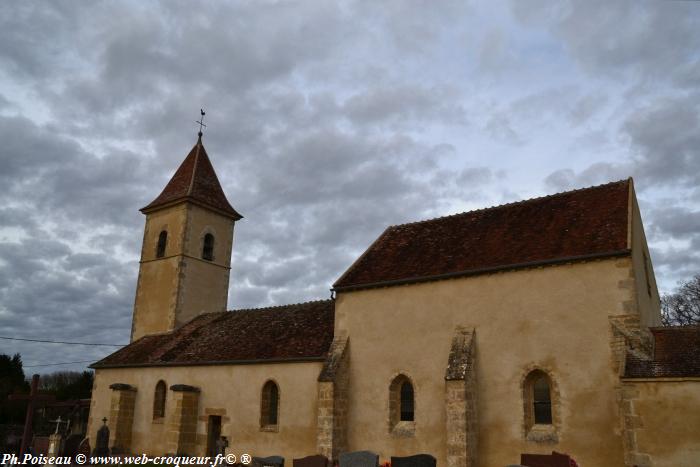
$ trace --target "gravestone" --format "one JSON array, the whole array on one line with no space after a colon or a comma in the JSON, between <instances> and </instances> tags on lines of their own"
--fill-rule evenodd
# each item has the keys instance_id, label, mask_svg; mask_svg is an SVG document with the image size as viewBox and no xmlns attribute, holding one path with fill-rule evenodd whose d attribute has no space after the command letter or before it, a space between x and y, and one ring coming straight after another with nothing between
<instances>
[{"instance_id":1,"label":"gravestone","mask_svg":"<svg viewBox=\"0 0 700 467\"><path fill-rule=\"evenodd\" d=\"M103 417L103 425L97 432L95 448L92 455L99 456L104 456L110 454L109 445L109 441L110 433L109 429L106 424L107 419Z\"/></svg>"},{"instance_id":2,"label":"gravestone","mask_svg":"<svg viewBox=\"0 0 700 467\"><path fill-rule=\"evenodd\" d=\"M552 452L552 455L530 454L521 454L521 458L520 463L527 467L571 467L572 465L576 465L568 455Z\"/></svg>"},{"instance_id":3,"label":"gravestone","mask_svg":"<svg viewBox=\"0 0 700 467\"><path fill-rule=\"evenodd\" d=\"M91 452L89 438L84 438L80 443L77 449L76 455L77 454L82 454L86 456L87 457L89 457Z\"/></svg>"},{"instance_id":4,"label":"gravestone","mask_svg":"<svg viewBox=\"0 0 700 467\"><path fill-rule=\"evenodd\" d=\"M62 455L69 457L74 458L76 454L78 454L79 445L83 439L83 435L78 434L74 434L67 437L65 441Z\"/></svg>"},{"instance_id":5,"label":"gravestone","mask_svg":"<svg viewBox=\"0 0 700 467\"><path fill-rule=\"evenodd\" d=\"M356 451L354 452L344 453L340 454L339 463L340 467L378 467L379 457L376 453L369 451Z\"/></svg>"},{"instance_id":6,"label":"gravestone","mask_svg":"<svg viewBox=\"0 0 700 467\"><path fill-rule=\"evenodd\" d=\"M221 436L216 440L215 444L216 454L219 455L225 455L226 448L229 446L229 442L225 436Z\"/></svg>"},{"instance_id":7,"label":"gravestone","mask_svg":"<svg viewBox=\"0 0 700 467\"><path fill-rule=\"evenodd\" d=\"M56 423L56 428L54 433L49 436L49 444L47 453L48 457L57 457L62 449L62 444L63 438L59 431L61 423L67 423L67 421L62 420L60 415L57 420L50 421L50 423Z\"/></svg>"},{"instance_id":8,"label":"gravestone","mask_svg":"<svg viewBox=\"0 0 700 467\"><path fill-rule=\"evenodd\" d=\"M328 458L322 455L312 455L297 459L293 459L293 467L329 467L329 462Z\"/></svg>"},{"instance_id":9,"label":"gravestone","mask_svg":"<svg viewBox=\"0 0 700 467\"><path fill-rule=\"evenodd\" d=\"M253 457L252 462L254 467L284 467L284 457L278 456L269 456L267 457Z\"/></svg>"},{"instance_id":10,"label":"gravestone","mask_svg":"<svg viewBox=\"0 0 700 467\"><path fill-rule=\"evenodd\" d=\"M416 455L403 457L391 457L391 467L436 467L436 458L431 455L427 454L420 454Z\"/></svg>"},{"instance_id":11,"label":"gravestone","mask_svg":"<svg viewBox=\"0 0 700 467\"><path fill-rule=\"evenodd\" d=\"M34 456L44 455L45 457L48 453L49 443L49 437L45 436L33 436L32 441L28 449Z\"/></svg>"}]
</instances>

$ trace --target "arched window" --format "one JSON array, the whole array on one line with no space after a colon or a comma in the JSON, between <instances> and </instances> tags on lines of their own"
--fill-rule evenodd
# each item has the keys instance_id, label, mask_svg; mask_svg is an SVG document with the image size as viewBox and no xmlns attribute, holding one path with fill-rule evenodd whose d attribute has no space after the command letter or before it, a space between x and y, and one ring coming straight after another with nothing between
<instances>
[{"instance_id":1,"label":"arched window","mask_svg":"<svg viewBox=\"0 0 700 467\"><path fill-rule=\"evenodd\" d=\"M204 237L203 247L202 252L202 258L209 261L213 261L214 241L214 236L208 232Z\"/></svg>"},{"instance_id":2,"label":"arched window","mask_svg":"<svg viewBox=\"0 0 700 467\"><path fill-rule=\"evenodd\" d=\"M166 383L162 380L157 383L154 394L153 411L153 418L154 420L163 418L165 415L166 391Z\"/></svg>"},{"instance_id":3,"label":"arched window","mask_svg":"<svg viewBox=\"0 0 700 467\"><path fill-rule=\"evenodd\" d=\"M526 376L523 387L524 393L525 415L526 429L529 430L535 425L553 425L552 396L552 381L547 373L539 369L535 369Z\"/></svg>"},{"instance_id":4,"label":"arched window","mask_svg":"<svg viewBox=\"0 0 700 467\"><path fill-rule=\"evenodd\" d=\"M550 389L550 385L546 374L541 374L535 380L533 386L533 399L532 403L533 407L534 419L535 424L552 424L552 413Z\"/></svg>"},{"instance_id":5,"label":"arched window","mask_svg":"<svg viewBox=\"0 0 700 467\"><path fill-rule=\"evenodd\" d=\"M411 381L406 375L400 374L393 379L389 387L389 429L392 434L403 436L412 436L414 431L415 411L415 396L414 387Z\"/></svg>"},{"instance_id":6,"label":"arched window","mask_svg":"<svg viewBox=\"0 0 700 467\"><path fill-rule=\"evenodd\" d=\"M261 413L260 422L261 428L275 428L278 424L279 398L279 389L276 383L270 380L265 383L262 390L261 401Z\"/></svg>"},{"instance_id":7,"label":"arched window","mask_svg":"<svg viewBox=\"0 0 700 467\"><path fill-rule=\"evenodd\" d=\"M413 387L410 381L406 380L401 384L400 395L400 421L414 421L414 394Z\"/></svg>"},{"instance_id":8,"label":"arched window","mask_svg":"<svg viewBox=\"0 0 700 467\"><path fill-rule=\"evenodd\" d=\"M158 258L162 258L165 254L166 247L167 243L167 231L161 231L159 235L157 246L156 257Z\"/></svg>"}]
</instances>

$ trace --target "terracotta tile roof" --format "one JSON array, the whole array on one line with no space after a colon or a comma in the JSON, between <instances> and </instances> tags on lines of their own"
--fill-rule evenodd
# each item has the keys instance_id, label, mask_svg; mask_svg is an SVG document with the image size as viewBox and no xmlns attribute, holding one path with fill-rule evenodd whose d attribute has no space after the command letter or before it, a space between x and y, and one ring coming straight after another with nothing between
<instances>
[{"instance_id":1,"label":"terracotta tile roof","mask_svg":"<svg viewBox=\"0 0 700 467\"><path fill-rule=\"evenodd\" d=\"M237 220L243 217L229 204L214 169L203 145L200 137L197 142L158 197L140 211L149 212L159 207L185 200L190 200L215 209L229 215Z\"/></svg>"},{"instance_id":2,"label":"terracotta tile roof","mask_svg":"<svg viewBox=\"0 0 700 467\"><path fill-rule=\"evenodd\" d=\"M560 261L628 253L627 234L630 179L607 184L430 220L389 227L343 275L333 286L338 290L360 288L442 278L447 276L476 273Z\"/></svg>"},{"instance_id":3,"label":"terracotta tile roof","mask_svg":"<svg viewBox=\"0 0 700 467\"><path fill-rule=\"evenodd\" d=\"M333 339L334 317L334 300L324 300L283 306L212 313L201 315L174 331L166 334L145 336L92 365L93 368L177 365L213 364L285 361L323 360Z\"/></svg>"},{"instance_id":4,"label":"terracotta tile roof","mask_svg":"<svg viewBox=\"0 0 700 467\"><path fill-rule=\"evenodd\" d=\"M665 327L651 328L655 343L653 360L644 360L628 354L625 369L625 377L632 378L677 377L700 377L700 326L689 326L685 327Z\"/></svg>"}]
</instances>

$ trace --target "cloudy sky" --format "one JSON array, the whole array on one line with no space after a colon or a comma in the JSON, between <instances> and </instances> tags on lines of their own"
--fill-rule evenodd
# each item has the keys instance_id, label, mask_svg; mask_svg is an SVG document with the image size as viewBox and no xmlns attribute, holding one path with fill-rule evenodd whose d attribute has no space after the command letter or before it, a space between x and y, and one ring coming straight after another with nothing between
<instances>
[{"instance_id":1,"label":"cloudy sky","mask_svg":"<svg viewBox=\"0 0 700 467\"><path fill-rule=\"evenodd\" d=\"M677 282L700 271L700 2L596 1L439 2L429 1L303 1L227 2L91 2L45 1L4 2L0 8L0 289L0 336L121 344L128 341L144 219L138 211L158 194L196 140L199 107L207 110L205 145L232 205L246 217L236 226L229 308L238 308L328 298L330 285L387 225L464 211L634 176L660 291L671 292ZM20 352L26 365L98 359L115 348L24 343L0 340L0 353ZM84 364L26 368L26 373L85 368Z\"/></svg>"}]
</instances>

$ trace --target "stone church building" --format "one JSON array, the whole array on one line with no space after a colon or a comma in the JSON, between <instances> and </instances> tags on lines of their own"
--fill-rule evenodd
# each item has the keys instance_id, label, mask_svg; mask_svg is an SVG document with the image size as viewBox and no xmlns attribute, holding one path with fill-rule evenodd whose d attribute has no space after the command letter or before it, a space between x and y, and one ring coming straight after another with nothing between
<instances>
[{"instance_id":1,"label":"stone church building","mask_svg":"<svg viewBox=\"0 0 700 467\"><path fill-rule=\"evenodd\" d=\"M201 136L160 195L141 210L146 217L130 344L91 366L95 369L89 435L92 441L106 416L113 452L156 455L175 453L202 455L213 452L219 437L227 437L229 453L296 458L319 453L336 460L343 451L372 450L382 459L427 452L443 467L502 467L519 462L521 453L569 453L583 467L639 466L700 467L700 329L660 327L659 297L632 179L429 220L388 227L333 284L334 299L263 308L226 311L235 223L243 219L226 198L202 143Z\"/></svg>"}]
</instances>

